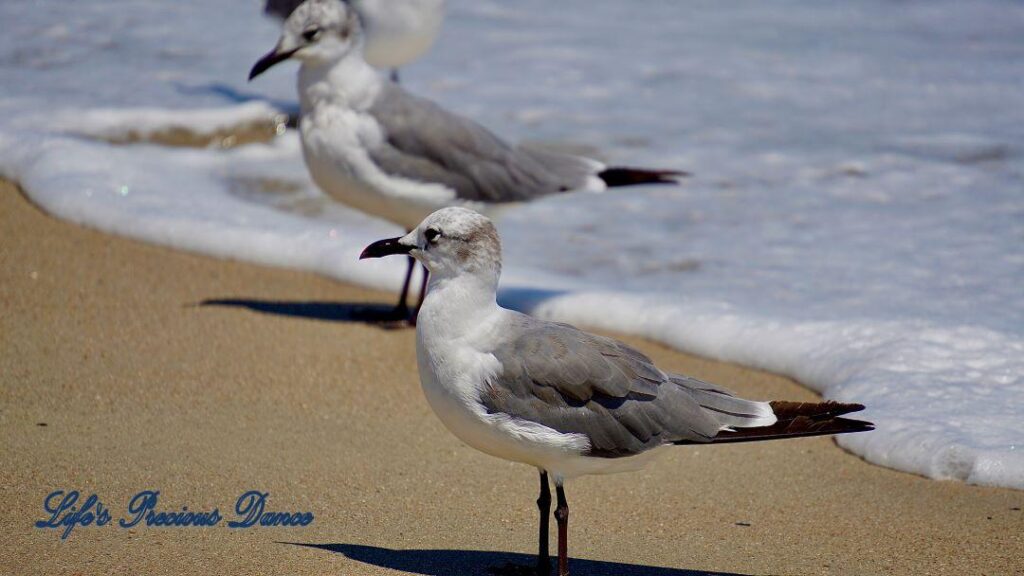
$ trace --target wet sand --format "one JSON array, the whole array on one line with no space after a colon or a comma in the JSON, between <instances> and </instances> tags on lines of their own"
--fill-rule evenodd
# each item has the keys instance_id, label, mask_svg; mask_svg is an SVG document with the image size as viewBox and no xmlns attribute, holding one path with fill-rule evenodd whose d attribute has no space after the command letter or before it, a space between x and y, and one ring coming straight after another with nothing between
<instances>
[{"instance_id":1,"label":"wet sand","mask_svg":"<svg viewBox=\"0 0 1024 576\"><path fill-rule=\"evenodd\" d=\"M457 442L433 415L419 391L412 330L390 330L347 320L352 303L390 303L394 297L309 275L174 252L58 222L35 209L11 184L0 186L0 494L0 574L488 574L510 563L530 564L536 545L536 470L485 456ZM869 465L823 438L753 444L672 449L641 473L581 479L568 485L573 574L676 575L710 572L736 574L1024 574L1024 492L937 482ZM678 353L641 339L625 338L668 369L707 379L756 398L810 400L816 397L788 379ZM46 494L59 489L96 493L113 514L110 525L75 528L64 542L56 529L36 529ZM224 519L215 528L117 527L132 496L145 489L160 490L160 510L219 510ZM267 510L313 512L315 519L309 527L228 529L236 498L253 489L270 493Z\"/></svg>"}]
</instances>

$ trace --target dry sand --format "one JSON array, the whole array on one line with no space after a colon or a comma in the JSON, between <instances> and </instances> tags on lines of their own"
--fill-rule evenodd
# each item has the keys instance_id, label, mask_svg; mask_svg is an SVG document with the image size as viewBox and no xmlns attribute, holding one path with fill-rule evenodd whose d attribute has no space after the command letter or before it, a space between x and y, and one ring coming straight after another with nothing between
<instances>
[{"instance_id":1,"label":"dry sand","mask_svg":"<svg viewBox=\"0 0 1024 576\"><path fill-rule=\"evenodd\" d=\"M420 395L412 333L344 321L347 302L391 302L392 296L347 286L312 275L188 255L90 231L48 218L5 183L0 190L0 512L0 574L484 574L509 562L531 563L536 533L536 471L494 459L462 445L444 429ZM571 511L570 549L574 574L678 575L702 572L756 574L1020 574L1024 561L1024 492L933 481L872 466L821 439L675 449L641 473L578 480L567 487ZM225 520L215 528L79 527L63 542L56 531L36 529L45 495L58 488L95 492L119 519L130 497L143 489L160 490L162 510L219 508ZM655 358L662 367L718 382L748 396L813 400L814 395L785 378L680 354L644 340L625 338ZM316 520L307 528L230 529L224 525L238 496L251 488L270 492L269 509L313 511ZM249 299L246 306L198 306L207 299Z\"/></svg>"}]
</instances>

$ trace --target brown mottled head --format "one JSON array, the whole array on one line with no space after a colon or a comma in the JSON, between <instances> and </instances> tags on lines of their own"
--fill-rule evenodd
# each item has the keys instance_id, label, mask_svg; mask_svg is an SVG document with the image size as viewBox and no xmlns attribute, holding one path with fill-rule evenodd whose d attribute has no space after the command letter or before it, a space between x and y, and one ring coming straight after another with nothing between
<instances>
[{"instance_id":1,"label":"brown mottled head","mask_svg":"<svg viewBox=\"0 0 1024 576\"><path fill-rule=\"evenodd\" d=\"M394 254L409 254L424 264L433 276L440 278L453 277L465 274L481 275L497 280L501 270L501 243L493 223L483 215L465 208L453 207L439 210L431 214L414 230L404 237L382 240L367 247L363 253L362 258L377 257Z\"/></svg>"}]
</instances>

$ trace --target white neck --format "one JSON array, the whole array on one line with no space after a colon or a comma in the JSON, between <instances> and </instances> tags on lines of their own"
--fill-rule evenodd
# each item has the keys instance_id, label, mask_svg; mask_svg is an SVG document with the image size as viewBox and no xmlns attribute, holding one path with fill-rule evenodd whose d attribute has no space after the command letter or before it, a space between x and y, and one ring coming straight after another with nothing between
<instances>
[{"instance_id":1,"label":"white neck","mask_svg":"<svg viewBox=\"0 0 1024 576\"><path fill-rule=\"evenodd\" d=\"M302 113L307 113L319 106L337 106L364 111L372 105L384 82L375 69L365 62L361 54L351 53L345 57L329 63L318 63L304 62L300 68L298 78L298 89Z\"/></svg>"},{"instance_id":2,"label":"white neck","mask_svg":"<svg viewBox=\"0 0 1024 576\"><path fill-rule=\"evenodd\" d=\"M457 338L486 323L493 315L501 310L496 301L497 278L479 274L463 274L453 277L445 277L441 275L431 275L426 297L420 310L417 322L418 329L430 330L435 337L450 338Z\"/></svg>"}]
</instances>

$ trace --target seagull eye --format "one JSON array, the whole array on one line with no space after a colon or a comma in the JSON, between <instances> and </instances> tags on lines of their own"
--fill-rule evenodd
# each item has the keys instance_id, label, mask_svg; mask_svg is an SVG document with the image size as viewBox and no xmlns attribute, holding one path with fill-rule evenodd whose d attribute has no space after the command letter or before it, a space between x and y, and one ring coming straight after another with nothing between
<instances>
[{"instance_id":1,"label":"seagull eye","mask_svg":"<svg viewBox=\"0 0 1024 576\"><path fill-rule=\"evenodd\" d=\"M436 243L437 238L441 237L441 231L433 228L431 228L426 230L424 234L426 238L429 243Z\"/></svg>"},{"instance_id":2,"label":"seagull eye","mask_svg":"<svg viewBox=\"0 0 1024 576\"><path fill-rule=\"evenodd\" d=\"M312 42L319 38L321 31L318 27L304 31L302 34L303 38L308 42Z\"/></svg>"}]
</instances>

